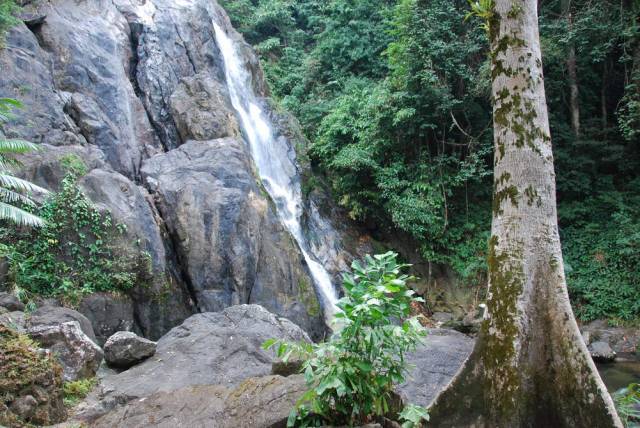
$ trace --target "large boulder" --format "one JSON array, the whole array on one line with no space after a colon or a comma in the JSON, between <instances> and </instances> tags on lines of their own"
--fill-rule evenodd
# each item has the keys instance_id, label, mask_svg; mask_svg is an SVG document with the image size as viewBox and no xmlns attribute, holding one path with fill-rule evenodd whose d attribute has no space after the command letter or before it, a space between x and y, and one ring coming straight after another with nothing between
<instances>
[{"instance_id":1,"label":"large boulder","mask_svg":"<svg viewBox=\"0 0 640 428\"><path fill-rule=\"evenodd\" d=\"M81 379L94 377L103 359L103 352L82 330L78 321L69 321L57 324L31 326L28 330L28 335L46 349L53 353L60 363L63 369L63 381L73 381Z\"/></svg>"},{"instance_id":2,"label":"large boulder","mask_svg":"<svg viewBox=\"0 0 640 428\"><path fill-rule=\"evenodd\" d=\"M154 355L157 343L141 337L132 332L124 331L120 331L109 337L104 346L105 358L106 362L111 366L119 368L128 368Z\"/></svg>"},{"instance_id":3,"label":"large boulder","mask_svg":"<svg viewBox=\"0 0 640 428\"><path fill-rule=\"evenodd\" d=\"M41 326L54 326L69 322L76 321L82 331L91 341L96 342L96 337L91 322L82 314L72 309L64 307L47 305L39 308L30 314L27 322L30 328L33 328Z\"/></svg>"},{"instance_id":4,"label":"large boulder","mask_svg":"<svg viewBox=\"0 0 640 428\"><path fill-rule=\"evenodd\" d=\"M0 292L0 307L6 308L9 311L23 311L25 306L15 295L5 292Z\"/></svg>"},{"instance_id":5,"label":"large boulder","mask_svg":"<svg viewBox=\"0 0 640 428\"><path fill-rule=\"evenodd\" d=\"M592 343L587 347L594 361L599 362L605 363L614 361L616 357L616 353L607 342L603 341L597 341Z\"/></svg>"},{"instance_id":6,"label":"large boulder","mask_svg":"<svg viewBox=\"0 0 640 428\"><path fill-rule=\"evenodd\" d=\"M148 427L167 428L182 427L197 428L214 427L218 428L267 427L285 427L288 415L306 389L304 378L300 375L287 377L275 376L267 376L247 379L235 388L224 385L195 385L168 392L159 392L143 400L137 400L117 409L97 420L92 426L96 428L118 427L123 428L144 428Z\"/></svg>"},{"instance_id":7,"label":"large boulder","mask_svg":"<svg viewBox=\"0 0 640 428\"><path fill-rule=\"evenodd\" d=\"M309 341L308 335L300 328L288 320L270 313L259 305L240 305L230 307L220 312L196 314L187 319L183 324L173 329L158 341L155 355L141 363L117 375L105 378L103 382L104 400L109 406L109 402L125 402L135 398L147 397L159 391L169 392L191 385L236 385L246 378L270 374L271 366L276 359L272 352L263 350L260 345L269 338L279 338L294 341Z\"/></svg>"},{"instance_id":8,"label":"large boulder","mask_svg":"<svg viewBox=\"0 0 640 428\"><path fill-rule=\"evenodd\" d=\"M467 336L454 330L440 329L430 329L428 335L421 346L415 351L407 356L406 360L412 367L406 382L398 387L398 391L406 402L428 407L440 391L446 387L469 356L474 346L474 340Z\"/></svg>"},{"instance_id":9,"label":"large boulder","mask_svg":"<svg viewBox=\"0 0 640 428\"><path fill-rule=\"evenodd\" d=\"M199 308L203 312L220 310L231 305L253 303L262 305L270 311L293 321L315 337L320 337L324 330L324 323L309 273L297 245L281 223L276 211L251 173L251 161L241 140L233 137L209 141L191 141L170 152L145 160L141 171L148 187L154 192L156 204L176 244L176 250Z\"/></svg>"}]
</instances>

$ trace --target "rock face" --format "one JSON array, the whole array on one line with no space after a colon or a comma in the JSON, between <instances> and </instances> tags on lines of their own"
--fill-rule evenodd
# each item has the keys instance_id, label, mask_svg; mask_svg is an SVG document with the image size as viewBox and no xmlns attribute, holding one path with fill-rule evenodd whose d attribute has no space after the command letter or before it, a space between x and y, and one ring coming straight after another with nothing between
<instances>
[{"instance_id":1,"label":"rock face","mask_svg":"<svg viewBox=\"0 0 640 428\"><path fill-rule=\"evenodd\" d=\"M217 311L231 305L246 303L260 304L272 312L288 318L316 337L324 330L321 313L309 275L305 269L297 246L281 224L269 201L262 193L250 171L250 160L240 139L227 138L210 141L190 141L170 152L152 157L143 164L142 175L157 199L157 206L166 222L167 228L176 239L176 251L183 264L191 291L201 311Z\"/></svg>"},{"instance_id":2,"label":"rock face","mask_svg":"<svg viewBox=\"0 0 640 428\"><path fill-rule=\"evenodd\" d=\"M635 354L640 346L640 330L633 328L609 326L606 320L596 320L588 324L581 326L582 334L586 344L589 345L593 342L606 342L616 354Z\"/></svg>"},{"instance_id":3,"label":"rock face","mask_svg":"<svg viewBox=\"0 0 640 428\"><path fill-rule=\"evenodd\" d=\"M105 401L124 402L147 396L160 391L169 392L188 386L201 384L230 386L239 384L245 378L270 374L271 366L275 358L272 352L261 350L261 343L270 338L281 338L294 341L310 340L305 332L287 319L277 317L258 305L240 305L227 308L221 312L196 314L187 319L183 324L173 329L158 341L155 355L141 363L115 376L104 378L103 387Z\"/></svg>"},{"instance_id":4,"label":"rock face","mask_svg":"<svg viewBox=\"0 0 640 428\"><path fill-rule=\"evenodd\" d=\"M92 426L98 428L104 427L139 428L151 427L166 428L184 427L195 428L215 427L220 428L271 427L285 427L288 415L306 389L303 376L298 375L289 377L267 376L247 379L234 389L219 385L200 385L187 387L170 392L162 392L154 394L143 400L137 400L98 419Z\"/></svg>"},{"instance_id":5,"label":"rock face","mask_svg":"<svg viewBox=\"0 0 640 428\"><path fill-rule=\"evenodd\" d=\"M80 379L94 377L103 358L103 352L81 329L80 324L76 321L69 321L60 324L31 326L28 330L29 336L54 355L63 368L63 381L74 381Z\"/></svg>"},{"instance_id":6,"label":"rock face","mask_svg":"<svg viewBox=\"0 0 640 428\"><path fill-rule=\"evenodd\" d=\"M146 285L130 292L133 316L127 304L108 302L100 296L80 309L91 320L100 343L117 329L131 329L155 340L196 311L218 310L237 303L259 303L281 316L289 317L317 338L323 329L315 293L300 251L280 223L274 207L256 182L256 176L229 99L222 62L211 23L216 20L235 41L241 39L216 1L125 0L101 1L51 0L26 4L27 25L17 25L7 34L6 49L0 50L0 96L18 97L26 106L9 125L6 136L22 138L42 145L43 150L24 156L24 177L55 191L65 173L60 161L73 154L85 162L88 172L79 182L90 199L128 229L120 245L133 248L150 257L150 277ZM310 204L307 222L311 245L333 272L345 267L346 253L341 251L340 234L320 218L314 204ZM257 57L248 45L241 43L239 53L252 72L251 83L259 97L268 95ZM279 135L289 136L292 146L298 143L290 119L274 120ZM113 309L113 320L104 317Z\"/></svg>"},{"instance_id":7,"label":"rock face","mask_svg":"<svg viewBox=\"0 0 640 428\"><path fill-rule=\"evenodd\" d=\"M107 363L111 366L119 368L128 368L154 355L156 350L156 343L147 339L141 338L132 332L122 331L114 334L107 340L104 347L105 359Z\"/></svg>"},{"instance_id":8,"label":"rock face","mask_svg":"<svg viewBox=\"0 0 640 428\"><path fill-rule=\"evenodd\" d=\"M474 345L474 340L467 336L454 330L440 329L430 329L424 344L413 353L407 356L407 361L414 366L406 382L397 389L406 402L428 407L439 392L445 388L470 354Z\"/></svg>"},{"instance_id":9,"label":"rock face","mask_svg":"<svg viewBox=\"0 0 640 428\"><path fill-rule=\"evenodd\" d=\"M129 331L133 329L135 325L133 304L131 300L128 296L100 292L89 295L83 298L79 305L78 309L91 323L98 344L102 346L110 336L119 331Z\"/></svg>"}]
</instances>

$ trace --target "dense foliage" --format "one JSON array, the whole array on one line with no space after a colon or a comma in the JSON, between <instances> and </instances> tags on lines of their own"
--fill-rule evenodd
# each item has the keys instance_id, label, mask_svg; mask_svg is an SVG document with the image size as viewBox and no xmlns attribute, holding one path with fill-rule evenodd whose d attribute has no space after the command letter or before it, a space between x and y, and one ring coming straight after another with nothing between
<instances>
[{"instance_id":1,"label":"dense foliage","mask_svg":"<svg viewBox=\"0 0 640 428\"><path fill-rule=\"evenodd\" d=\"M222 0L236 26L259 51L273 95L300 120L311 143L309 153L317 171L326 177L338 202L376 233L390 231L412 238L426 260L449 264L466 283L482 280L491 211L492 128L486 34L476 20L464 20L470 6L466 0L241 0ZM570 287L579 315L587 319L598 317L636 318L640 313L637 297L640 249L637 236L640 152L640 40L638 29L639 3L630 1L542 0L540 9L541 39L557 175L560 224ZM578 118L579 130L572 127L574 115Z\"/></svg>"},{"instance_id":2,"label":"dense foliage","mask_svg":"<svg viewBox=\"0 0 640 428\"><path fill-rule=\"evenodd\" d=\"M317 344L295 344L274 340L265 341L264 348L274 347L285 362L293 355L304 357L303 371L309 390L303 397L299 406L293 410L288 422L288 426L357 425L366 423L393 412L393 386L404 381L407 370L406 353L415 349L426 332L416 318L410 318L410 304L421 299L414 297L414 292L407 288L406 281L412 278L400 273L405 266L396 262L397 253L389 253L366 258L366 263L362 265L356 261L352 265L353 274L344 276L345 296L336 304L340 310L335 315L336 331L328 342ZM402 413L406 427L418 426L421 419L428 418L425 410L412 405Z\"/></svg>"},{"instance_id":3,"label":"dense foliage","mask_svg":"<svg viewBox=\"0 0 640 428\"><path fill-rule=\"evenodd\" d=\"M640 384L633 383L624 388L615 392L612 396L618 413L623 423L626 428L640 428Z\"/></svg>"},{"instance_id":4,"label":"dense foliage","mask_svg":"<svg viewBox=\"0 0 640 428\"><path fill-rule=\"evenodd\" d=\"M143 285L150 274L150 261L147 255L131 248L132 244L124 239L125 226L114 222L109 214L99 212L80 190L77 182L85 167L79 159L72 156L62 160L68 171L62 182L60 190L44 202L38 213L45 221L44 227L34 230L17 230L12 227L0 228L0 255L8 259L10 270L10 281L20 295L27 298L32 294L43 296L56 296L73 303L83 295L98 291L122 291L130 289L136 284Z\"/></svg>"},{"instance_id":5,"label":"dense foliage","mask_svg":"<svg viewBox=\"0 0 640 428\"><path fill-rule=\"evenodd\" d=\"M0 0L0 48L4 43L4 38L7 31L14 25L18 22L18 21L15 15L19 8L14 0Z\"/></svg>"}]
</instances>

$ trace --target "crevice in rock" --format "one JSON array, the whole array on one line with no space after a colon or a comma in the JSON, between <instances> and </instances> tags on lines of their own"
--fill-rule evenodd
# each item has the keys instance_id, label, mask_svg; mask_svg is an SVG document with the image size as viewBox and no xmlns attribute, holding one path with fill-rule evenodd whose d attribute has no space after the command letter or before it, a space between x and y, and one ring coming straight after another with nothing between
<instances>
[{"instance_id":1,"label":"crevice in rock","mask_svg":"<svg viewBox=\"0 0 640 428\"><path fill-rule=\"evenodd\" d=\"M155 213L159 219L158 223L165 248L167 260L167 265L171 271L170 273L180 282L180 287L185 294L190 298L193 306L191 309L195 309L195 312L202 312L192 280L185 268L186 264L179 248L178 238L167 226L164 213L160 207L155 201L154 193L148 188L147 183L143 181L142 184L151 197L146 199L151 209Z\"/></svg>"},{"instance_id":2,"label":"crevice in rock","mask_svg":"<svg viewBox=\"0 0 640 428\"><path fill-rule=\"evenodd\" d=\"M26 27L35 37L39 47L43 50L47 52L51 52L51 49L45 41L42 34L42 27L46 19L46 15L40 15L32 17L30 16L21 18L23 22Z\"/></svg>"},{"instance_id":3,"label":"crevice in rock","mask_svg":"<svg viewBox=\"0 0 640 428\"><path fill-rule=\"evenodd\" d=\"M182 44L182 46L185 50L185 53L188 60L192 68L194 75L197 74L197 69L194 61L192 57L191 53L180 32L178 25L174 22L174 28L178 37Z\"/></svg>"}]
</instances>

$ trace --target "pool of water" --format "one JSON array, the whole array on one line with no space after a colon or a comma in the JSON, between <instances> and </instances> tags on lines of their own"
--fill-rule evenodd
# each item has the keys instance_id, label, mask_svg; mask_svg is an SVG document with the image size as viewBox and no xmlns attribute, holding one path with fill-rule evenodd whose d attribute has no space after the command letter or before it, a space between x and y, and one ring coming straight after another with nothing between
<instances>
[{"instance_id":1,"label":"pool of water","mask_svg":"<svg viewBox=\"0 0 640 428\"><path fill-rule=\"evenodd\" d=\"M624 361L597 365L599 372L607 388L610 392L614 392L629 385L631 383L640 383L640 361L634 360Z\"/></svg>"}]
</instances>

